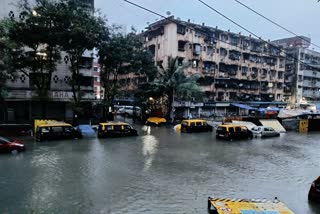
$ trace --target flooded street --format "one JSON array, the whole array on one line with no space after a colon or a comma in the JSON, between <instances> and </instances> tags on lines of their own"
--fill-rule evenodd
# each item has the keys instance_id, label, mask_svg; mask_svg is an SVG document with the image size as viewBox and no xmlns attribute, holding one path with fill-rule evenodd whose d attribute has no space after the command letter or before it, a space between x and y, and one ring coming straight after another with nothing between
<instances>
[{"instance_id":1,"label":"flooded street","mask_svg":"<svg viewBox=\"0 0 320 214\"><path fill-rule=\"evenodd\" d=\"M264 139L230 142L215 139L215 133L185 134L175 133L172 128L154 127L137 127L140 137L105 139L99 139L95 138L70 141L48 142L37 143L30 139L26 140L27 152L16 155L0 155L0 213L184 213L206 213L207 196L238 198L265 198L272 199L276 196L297 214L313 214L320 213L320 208L308 202L307 197L310 186L313 180L320 175L319 165L320 161L320 134L301 135L296 133L282 134L280 138Z\"/></svg>"}]
</instances>

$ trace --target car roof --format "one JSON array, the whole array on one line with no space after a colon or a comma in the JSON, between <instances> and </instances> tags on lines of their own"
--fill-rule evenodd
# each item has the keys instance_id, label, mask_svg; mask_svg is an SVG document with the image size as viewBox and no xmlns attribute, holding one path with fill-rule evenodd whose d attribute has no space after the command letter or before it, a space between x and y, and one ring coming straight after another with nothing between
<instances>
[{"instance_id":1,"label":"car roof","mask_svg":"<svg viewBox=\"0 0 320 214\"><path fill-rule=\"evenodd\" d=\"M243 127L248 128L245 126L241 125L227 124L223 124L218 126L219 127Z\"/></svg>"},{"instance_id":2,"label":"car roof","mask_svg":"<svg viewBox=\"0 0 320 214\"><path fill-rule=\"evenodd\" d=\"M99 125L107 126L110 125L130 125L128 123L120 122L108 122L104 123L99 123Z\"/></svg>"},{"instance_id":3,"label":"car roof","mask_svg":"<svg viewBox=\"0 0 320 214\"><path fill-rule=\"evenodd\" d=\"M208 122L206 120L200 119L191 119L187 120L183 120L182 122Z\"/></svg>"}]
</instances>

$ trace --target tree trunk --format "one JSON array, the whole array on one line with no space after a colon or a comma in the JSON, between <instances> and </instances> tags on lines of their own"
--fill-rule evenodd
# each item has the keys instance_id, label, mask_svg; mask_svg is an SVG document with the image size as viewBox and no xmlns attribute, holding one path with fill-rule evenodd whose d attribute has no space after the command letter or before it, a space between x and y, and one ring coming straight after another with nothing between
<instances>
[{"instance_id":1,"label":"tree trunk","mask_svg":"<svg viewBox=\"0 0 320 214\"><path fill-rule=\"evenodd\" d=\"M172 108L174 96L174 89L172 89L168 94L168 107L167 105L168 110L167 115L167 119L171 121L172 123L174 119L174 117L173 119Z\"/></svg>"}]
</instances>

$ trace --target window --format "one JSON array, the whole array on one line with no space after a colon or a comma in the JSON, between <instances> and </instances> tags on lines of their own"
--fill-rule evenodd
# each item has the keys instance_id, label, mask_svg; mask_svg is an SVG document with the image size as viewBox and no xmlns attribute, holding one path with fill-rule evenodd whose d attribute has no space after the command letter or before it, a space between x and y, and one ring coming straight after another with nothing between
<instances>
[{"instance_id":1,"label":"window","mask_svg":"<svg viewBox=\"0 0 320 214\"><path fill-rule=\"evenodd\" d=\"M184 35L186 31L186 27L181 25L177 25L177 33L180 34Z\"/></svg>"},{"instance_id":2,"label":"window","mask_svg":"<svg viewBox=\"0 0 320 214\"><path fill-rule=\"evenodd\" d=\"M196 126L202 126L202 123L200 122L196 122Z\"/></svg>"},{"instance_id":3,"label":"window","mask_svg":"<svg viewBox=\"0 0 320 214\"><path fill-rule=\"evenodd\" d=\"M179 40L178 43L178 51L183 51L181 52L185 51L185 47L186 41Z\"/></svg>"},{"instance_id":4,"label":"window","mask_svg":"<svg viewBox=\"0 0 320 214\"><path fill-rule=\"evenodd\" d=\"M221 36L221 40L225 42L228 40L228 35L222 34Z\"/></svg>"},{"instance_id":5,"label":"window","mask_svg":"<svg viewBox=\"0 0 320 214\"><path fill-rule=\"evenodd\" d=\"M192 63L192 67L194 68L198 68L198 61L197 60L193 60Z\"/></svg>"},{"instance_id":6,"label":"window","mask_svg":"<svg viewBox=\"0 0 320 214\"><path fill-rule=\"evenodd\" d=\"M158 49L160 49L160 44L158 44Z\"/></svg>"},{"instance_id":7,"label":"window","mask_svg":"<svg viewBox=\"0 0 320 214\"><path fill-rule=\"evenodd\" d=\"M234 128L233 127L229 127L229 131L230 133L234 133Z\"/></svg>"}]
</instances>

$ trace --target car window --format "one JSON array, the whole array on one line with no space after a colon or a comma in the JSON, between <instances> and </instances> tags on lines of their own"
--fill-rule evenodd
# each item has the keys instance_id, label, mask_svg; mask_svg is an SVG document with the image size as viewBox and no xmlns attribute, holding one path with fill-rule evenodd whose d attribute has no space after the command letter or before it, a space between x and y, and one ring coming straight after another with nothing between
<instances>
[{"instance_id":1,"label":"car window","mask_svg":"<svg viewBox=\"0 0 320 214\"><path fill-rule=\"evenodd\" d=\"M191 122L190 125L191 126L195 126L195 122Z\"/></svg>"},{"instance_id":2,"label":"car window","mask_svg":"<svg viewBox=\"0 0 320 214\"><path fill-rule=\"evenodd\" d=\"M229 132L233 133L234 132L234 128L233 127L229 127Z\"/></svg>"},{"instance_id":3,"label":"car window","mask_svg":"<svg viewBox=\"0 0 320 214\"><path fill-rule=\"evenodd\" d=\"M235 127L235 131L237 132L241 132L242 131L241 127Z\"/></svg>"},{"instance_id":4,"label":"car window","mask_svg":"<svg viewBox=\"0 0 320 214\"><path fill-rule=\"evenodd\" d=\"M8 143L0 138L0 144L6 144Z\"/></svg>"},{"instance_id":5,"label":"car window","mask_svg":"<svg viewBox=\"0 0 320 214\"><path fill-rule=\"evenodd\" d=\"M14 142L12 141L14 140L6 138L2 137L0 137L0 141L4 143L10 142Z\"/></svg>"},{"instance_id":6,"label":"car window","mask_svg":"<svg viewBox=\"0 0 320 214\"><path fill-rule=\"evenodd\" d=\"M219 127L218 126L217 131L224 131L225 132L226 131L226 127Z\"/></svg>"},{"instance_id":7,"label":"car window","mask_svg":"<svg viewBox=\"0 0 320 214\"><path fill-rule=\"evenodd\" d=\"M44 127L40 128L40 130L41 133L46 133L50 132L50 131L49 127Z\"/></svg>"},{"instance_id":8,"label":"car window","mask_svg":"<svg viewBox=\"0 0 320 214\"><path fill-rule=\"evenodd\" d=\"M113 130L113 126L106 126L106 130Z\"/></svg>"},{"instance_id":9,"label":"car window","mask_svg":"<svg viewBox=\"0 0 320 214\"><path fill-rule=\"evenodd\" d=\"M66 127L64 128L65 132L72 132L72 128L70 127Z\"/></svg>"},{"instance_id":10,"label":"car window","mask_svg":"<svg viewBox=\"0 0 320 214\"><path fill-rule=\"evenodd\" d=\"M188 126L188 123L184 121L183 123L182 121L182 125Z\"/></svg>"},{"instance_id":11,"label":"car window","mask_svg":"<svg viewBox=\"0 0 320 214\"><path fill-rule=\"evenodd\" d=\"M114 130L122 130L122 125L114 125L113 128L114 126Z\"/></svg>"},{"instance_id":12,"label":"car window","mask_svg":"<svg viewBox=\"0 0 320 214\"><path fill-rule=\"evenodd\" d=\"M254 127L250 130L257 131L261 130L257 127Z\"/></svg>"},{"instance_id":13,"label":"car window","mask_svg":"<svg viewBox=\"0 0 320 214\"><path fill-rule=\"evenodd\" d=\"M52 127L51 131L52 129L52 132L56 133L63 132L63 127Z\"/></svg>"},{"instance_id":14,"label":"car window","mask_svg":"<svg viewBox=\"0 0 320 214\"><path fill-rule=\"evenodd\" d=\"M202 122L196 122L196 126L202 126Z\"/></svg>"}]
</instances>

